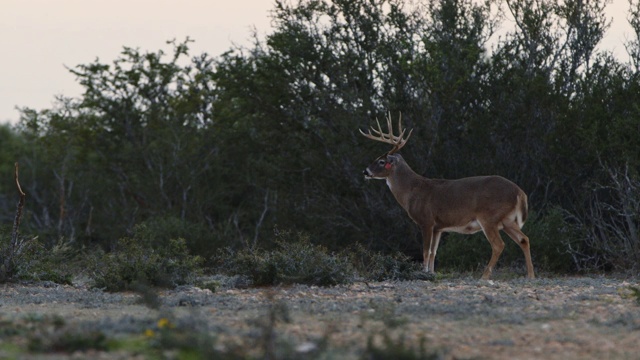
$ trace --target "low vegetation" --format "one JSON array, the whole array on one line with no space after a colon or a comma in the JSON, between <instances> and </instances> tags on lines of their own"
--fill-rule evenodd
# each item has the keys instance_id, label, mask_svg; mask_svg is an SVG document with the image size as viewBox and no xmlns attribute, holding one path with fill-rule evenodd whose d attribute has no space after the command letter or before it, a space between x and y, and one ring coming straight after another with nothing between
<instances>
[{"instance_id":1,"label":"low vegetation","mask_svg":"<svg viewBox=\"0 0 640 360\"><path fill-rule=\"evenodd\" d=\"M109 252L97 251L89 257L88 263L94 282L94 286L109 291L117 291L130 290L138 284L145 284L149 286L172 287L189 283L193 283L202 272L202 258L190 254L184 239L180 238L172 239L159 243L145 225L135 227L133 237L120 239L116 244L115 249Z\"/></svg>"},{"instance_id":2,"label":"low vegetation","mask_svg":"<svg viewBox=\"0 0 640 360\"><path fill-rule=\"evenodd\" d=\"M254 286L291 284L296 283L323 286L328 286L359 281L406 280L415 279L424 279L426 274L421 273L420 264L401 254L389 255L367 250L361 245L357 244L342 251L333 253L328 251L324 246L311 244L309 236L299 232L281 231L276 234L277 239L273 250L252 249L246 249L236 252L227 248L217 256L218 264L218 270L229 275L239 275L248 277Z\"/></svg>"}]
</instances>

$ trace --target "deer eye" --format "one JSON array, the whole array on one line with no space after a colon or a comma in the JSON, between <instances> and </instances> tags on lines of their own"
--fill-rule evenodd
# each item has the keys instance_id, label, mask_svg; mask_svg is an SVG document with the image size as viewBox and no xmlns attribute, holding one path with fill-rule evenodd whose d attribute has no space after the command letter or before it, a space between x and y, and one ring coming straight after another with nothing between
<instances>
[{"instance_id":1,"label":"deer eye","mask_svg":"<svg viewBox=\"0 0 640 360\"><path fill-rule=\"evenodd\" d=\"M385 165L386 161L381 159L381 160L378 161L379 165Z\"/></svg>"}]
</instances>

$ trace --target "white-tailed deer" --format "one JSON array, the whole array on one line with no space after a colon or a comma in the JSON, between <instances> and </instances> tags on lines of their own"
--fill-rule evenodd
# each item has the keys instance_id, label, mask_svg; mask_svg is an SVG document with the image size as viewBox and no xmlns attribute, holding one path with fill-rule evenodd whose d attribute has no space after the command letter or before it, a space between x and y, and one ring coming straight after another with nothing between
<instances>
[{"instance_id":1,"label":"white-tailed deer","mask_svg":"<svg viewBox=\"0 0 640 360\"><path fill-rule=\"evenodd\" d=\"M366 179L385 179L393 195L410 217L420 228L423 235L423 248L424 268L426 272L434 272L434 262L442 232L455 232L465 234L471 234L482 230L491 245L492 256L481 278L488 279L505 246L499 232L501 229L521 247L525 257L528 278L535 278L531 259L529 239L521 230L528 214L527 196L516 184L500 176L480 176L451 180L429 179L415 173L397 152L405 145L411 134L412 130L404 137L406 129L402 129L401 118L398 123L398 136L393 134L390 114L387 120L388 132L384 134L378 121L378 130L372 127L367 133L360 131L367 138L393 145L392 149L386 154L379 157L363 171Z\"/></svg>"}]
</instances>

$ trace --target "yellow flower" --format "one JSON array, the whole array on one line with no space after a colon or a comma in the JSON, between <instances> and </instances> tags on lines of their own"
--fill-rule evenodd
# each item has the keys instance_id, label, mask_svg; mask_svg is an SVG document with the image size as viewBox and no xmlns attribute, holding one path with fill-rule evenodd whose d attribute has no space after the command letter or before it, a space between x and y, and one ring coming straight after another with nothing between
<instances>
[{"instance_id":1,"label":"yellow flower","mask_svg":"<svg viewBox=\"0 0 640 360\"><path fill-rule=\"evenodd\" d=\"M149 337L149 338L154 336L155 334L155 332L151 329L146 329L144 333L145 337Z\"/></svg>"},{"instance_id":2,"label":"yellow flower","mask_svg":"<svg viewBox=\"0 0 640 360\"><path fill-rule=\"evenodd\" d=\"M168 328L174 328L175 326L175 325L171 323L168 319L164 318L162 318L158 320L157 325L159 329Z\"/></svg>"}]
</instances>

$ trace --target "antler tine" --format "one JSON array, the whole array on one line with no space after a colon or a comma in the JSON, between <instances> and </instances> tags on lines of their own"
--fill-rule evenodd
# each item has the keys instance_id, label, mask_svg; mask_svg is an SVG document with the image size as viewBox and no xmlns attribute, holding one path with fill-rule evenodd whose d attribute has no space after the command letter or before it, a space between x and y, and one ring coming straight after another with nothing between
<instances>
[{"instance_id":1,"label":"antler tine","mask_svg":"<svg viewBox=\"0 0 640 360\"><path fill-rule=\"evenodd\" d=\"M387 126L389 133L389 137L392 141L395 140L395 136L393 134L393 130L391 116L391 114L392 113L388 112L387 117Z\"/></svg>"},{"instance_id":2,"label":"antler tine","mask_svg":"<svg viewBox=\"0 0 640 360\"><path fill-rule=\"evenodd\" d=\"M378 128L378 130L373 129L373 127L370 128L376 133L382 137L386 136L385 135L382 131L380 123L378 119L376 117L376 121Z\"/></svg>"},{"instance_id":3,"label":"antler tine","mask_svg":"<svg viewBox=\"0 0 640 360\"><path fill-rule=\"evenodd\" d=\"M365 132L364 132L360 129L359 128L360 133L364 135L364 136L373 140L385 142L387 142L386 140L388 139L386 134L382 132L381 126L378 119L376 117L376 121L378 126L378 130L376 130L372 125L366 134ZM373 131L376 135L372 134L372 130Z\"/></svg>"},{"instance_id":4,"label":"antler tine","mask_svg":"<svg viewBox=\"0 0 640 360\"><path fill-rule=\"evenodd\" d=\"M402 135L400 138L400 141L397 146L397 147L391 150L394 152L396 152L400 150L406 143L410 137L413 131L413 129L411 129L408 134L406 138L402 139ZM403 135L406 130L405 128L402 133Z\"/></svg>"},{"instance_id":5,"label":"antler tine","mask_svg":"<svg viewBox=\"0 0 640 360\"><path fill-rule=\"evenodd\" d=\"M391 114L389 111L387 118L387 123L389 131L390 140L394 146L389 152L388 154L392 154L398 151L403 147L407 140L403 140L403 137L407 129L402 129L401 120L401 113L399 116L398 127L398 131L399 135L397 136L394 135L392 129L392 123Z\"/></svg>"},{"instance_id":6,"label":"antler tine","mask_svg":"<svg viewBox=\"0 0 640 360\"><path fill-rule=\"evenodd\" d=\"M398 129L399 135L397 136L393 134L393 127L392 123L391 114L389 113L387 117L387 125L388 131L387 133L383 132L380 123L376 117L376 122L378 127L377 131L372 125L370 128L367 133L366 133L359 129L360 132L366 137L370 139L386 143L393 145L393 148L387 154L392 154L396 152L402 148L406 143L412 133L413 129L412 128L406 138L404 138L405 132L406 134L406 129L402 129L401 120L401 113L398 125Z\"/></svg>"},{"instance_id":7,"label":"antler tine","mask_svg":"<svg viewBox=\"0 0 640 360\"><path fill-rule=\"evenodd\" d=\"M381 141L380 138L380 135L382 135L382 131L380 127L380 125L378 122L378 126L380 130L380 131L377 130L372 127L374 126L370 126L370 129L368 129L367 133L364 132L360 129L359 128L360 133L366 137L374 140ZM372 135L372 131L378 135L379 135L377 138L373 133Z\"/></svg>"}]
</instances>

